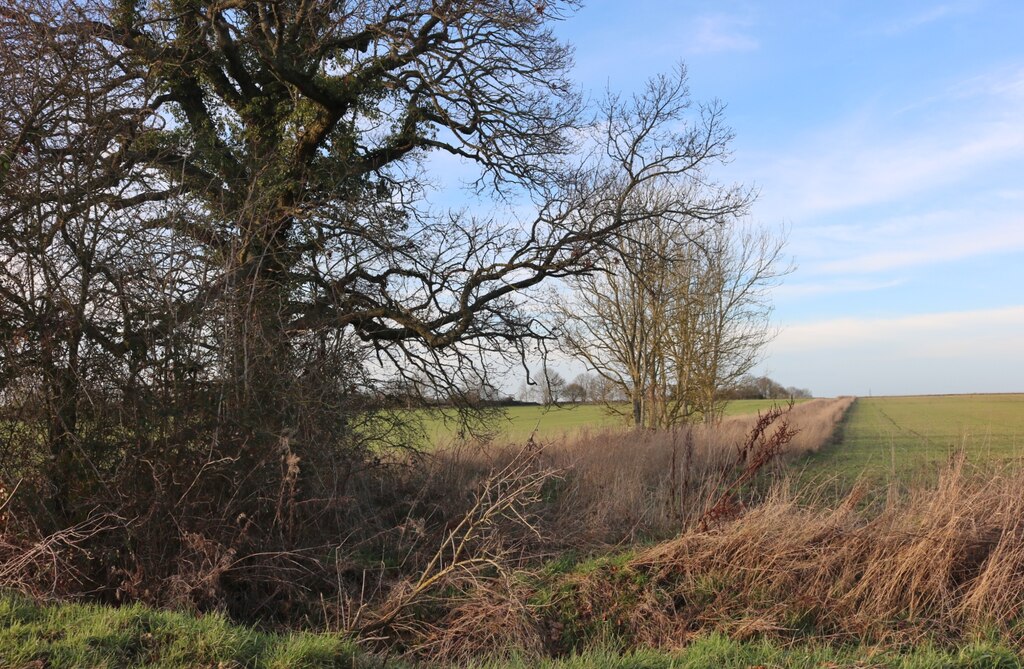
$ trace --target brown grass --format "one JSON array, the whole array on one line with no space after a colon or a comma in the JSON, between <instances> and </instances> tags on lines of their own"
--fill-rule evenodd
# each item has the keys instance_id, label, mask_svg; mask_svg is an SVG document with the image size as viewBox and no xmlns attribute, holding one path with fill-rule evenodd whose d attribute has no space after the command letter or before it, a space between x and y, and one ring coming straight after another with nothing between
<instances>
[{"instance_id":1,"label":"brown grass","mask_svg":"<svg viewBox=\"0 0 1024 669\"><path fill-rule=\"evenodd\" d=\"M1019 650L1024 650L1024 527L1024 472L1009 470L995 474L968 469L962 458L955 458L934 487L914 490L908 497L880 509L860 506L861 488L835 505L801 503L784 481L773 488L768 499L739 518L708 531L691 530L624 560L604 559L564 573L534 573L533 586L508 595L516 602L483 599L453 610L444 622L459 631L459 644L443 634L449 659L465 659L461 651L480 648L478 634L493 634L512 611L517 611L516 629L524 630L524 651L536 650L541 629L546 653L568 653L596 643L614 643L623 648L683 646L691 637L715 630L737 638L764 636L878 644L913 644L926 640L953 645L995 632ZM506 649L516 644L506 637Z\"/></svg>"},{"instance_id":2,"label":"brown grass","mask_svg":"<svg viewBox=\"0 0 1024 669\"><path fill-rule=\"evenodd\" d=\"M25 530L24 519L1 503L0 548L0 584L33 594L145 602L157 606L235 611L225 603L254 599L246 588L256 574L268 610L281 612L271 624L297 624L355 633L403 648L418 646L442 658L481 653L499 647L520 647L537 653L562 636L557 619L548 620L530 601L531 589L523 577L549 556L565 550L590 556L622 542L666 540L694 524L726 489L746 506L763 494L754 489L734 490L737 479L751 465L750 431L757 418L752 416L667 432L596 432L575 439L524 447L475 445L404 457L352 474L345 497L338 500L337 513L351 520L349 534L319 532L320 542L308 550L246 554L237 548L251 534L266 530L238 516L236 542L221 541L196 529L183 528L176 561L131 562L115 552L125 545L126 527L145 523L146 516L128 520L111 516L101 527L85 526L47 536ZM795 406L786 418L800 433L786 445L790 454L816 449L826 442L849 401L821 400ZM302 482L298 463L283 453L281 487L267 491L282 529L317 534L294 497ZM97 593L97 572L107 573L106 591ZM633 607L639 625L646 609ZM594 580L596 591L608 587ZM144 564L163 571L146 572Z\"/></svg>"},{"instance_id":3,"label":"brown grass","mask_svg":"<svg viewBox=\"0 0 1024 669\"><path fill-rule=\"evenodd\" d=\"M1024 470L974 469L959 456L950 461L935 485L917 487L885 503L863 504L872 493L863 482L844 498L809 493L781 477L737 518L703 530L695 526L638 553L588 562L567 572L529 571L499 597L493 587L451 609L424 643L450 660L461 660L500 639L499 650L517 647L526 652L564 653L611 641L623 648L651 646L678 647L691 637L714 630L740 638L759 636L907 645L927 639L941 643L961 643L992 632L1024 651L1024 507ZM692 490L707 489L742 429L734 423L715 435L701 427L678 434L645 434L549 447L545 455L566 467L565 481L545 520L580 543L680 526L662 503L671 496L669 467L689 436L692 440ZM817 404L801 417L794 412L792 422L803 429L801 440L790 445L789 454L815 449L826 443L849 401Z\"/></svg>"},{"instance_id":4,"label":"brown grass","mask_svg":"<svg viewBox=\"0 0 1024 669\"><path fill-rule=\"evenodd\" d=\"M345 575L360 587L341 595L336 606L325 605L325 616L333 629L369 631L393 644L398 637L445 656L495 646L499 639L518 639L515 645L538 649L542 631L523 598L523 583L510 576L566 549L584 555L607 550L609 546L639 539L651 541L673 537L702 516L747 464L739 455L748 445L757 416L730 419L718 426L696 426L671 432L596 432L581 438L527 446L529 467L522 470L523 446L465 445L411 458L402 478L387 490L393 501L378 507L373 519L383 530L363 541L363 551L381 556L380 563L400 561L400 566L376 571L364 563L362 574L354 564ZM794 452L819 447L829 435L849 400L821 400L796 406L787 417L803 433L789 445ZM465 525L493 503L481 506L497 480L514 489L519 479L528 484L530 503L519 506L517 513L488 519L486 540L462 552Z\"/></svg>"},{"instance_id":5,"label":"brown grass","mask_svg":"<svg viewBox=\"0 0 1024 669\"><path fill-rule=\"evenodd\" d=\"M729 417L717 425L692 425L669 431L597 431L542 445L545 466L563 473L560 481L550 484L540 512L549 548L582 547L672 536L700 518L735 465L739 448L746 442L758 416ZM783 456L795 456L820 449L830 440L853 398L819 399L796 405L784 417L797 434L787 445ZM467 490L488 470L501 466L518 451L510 446L488 447L478 445L441 451L434 462L443 480L439 484L451 490Z\"/></svg>"},{"instance_id":6,"label":"brown grass","mask_svg":"<svg viewBox=\"0 0 1024 669\"><path fill-rule=\"evenodd\" d=\"M691 533L651 549L635 560L632 566L650 575L652 585L692 605L695 583L712 577L727 585L731 598L721 598L695 612L682 605L675 612L733 626L755 619L765 628L790 630L799 618L821 631L849 637L912 641L925 634L951 638L995 627L1021 641L1013 626L1024 605L1024 499L1019 495L1024 479L1020 470L998 473L968 471L961 456L950 464L935 487L913 491L908 498L877 511L858 510L859 491L829 509L820 504L798 505L787 486L776 487L771 499L719 532Z\"/></svg>"}]
</instances>

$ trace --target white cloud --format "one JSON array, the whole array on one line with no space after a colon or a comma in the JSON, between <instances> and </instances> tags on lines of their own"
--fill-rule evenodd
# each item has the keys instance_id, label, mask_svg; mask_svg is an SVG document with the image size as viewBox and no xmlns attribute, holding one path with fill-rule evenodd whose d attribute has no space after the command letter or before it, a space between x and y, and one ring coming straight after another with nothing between
<instances>
[{"instance_id":1,"label":"white cloud","mask_svg":"<svg viewBox=\"0 0 1024 669\"><path fill-rule=\"evenodd\" d=\"M898 347L901 355L913 357L946 357L952 355L970 355L977 352L983 342L986 355L1000 353L1018 361L1024 360L1024 349L1020 345L1024 332L1024 304L994 309L942 312L883 318L842 318L784 326L772 347L773 353L802 353L825 350L836 352L855 348ZM887 354L893 351L879 349L879 354ZM992 349L993 342L1000 342L996 348Z\"/></svg>"},{"instance_id":2,"label":"white cloud","mask_svg":"<svg viewBox=\"0 0 1024 669\"><path fill-rule=\"evenodd\" d=\"M891 201L938 189L972 176L980 169L1008 160L1024 158L1024 127L1016 120L1000 118L996 120L974 119L956 128L942 127L930 132L908 137L884 128L864 129L860 131L838 128L828 129L792 157L775 163L777 187L796 215L809 216ZM1024 110L1017 108L1012 112L1024 116Z\"/></svg>"},{"instance_id":3,"label":"white cloud","mask_svg":"<svg viewBox=\"0 0 1024 669\"><path fill-rule=\"evenodd\" d=\"M829 281L784 284L775 288L773 294L777 299L798 298L820 295L876 291L899 286L905 283L905 279L865 280L840 279Z\"/></svg>"},{"instance_id":4,"label":"white cloud","mask_svg":"<svg viewBox=\"0 0 1024 669\"><path fill-rule=\"evenodd\" d=\"M999 215L989 214L986 219L984 213L962 211L958 212L943 212L936 216L922 218L927 219L946 218L946 224L921 225L893 232L885 230L885 226L875 226L867 236L871 246L865 250L830 260L811 264L807 269L808 273L830 275L869 274L953 261L974 257L1019 252L1024 250L1024 216L1013 215L1001 221Z\"/></svg>"},{"instance_id":5,"label":"white cloud","mask_svg":"<svg viewBox=\"0 0 1024 669\"><path fill-rule=\"evenodd\" d=\"M783 149L776 148L744 161L763 193L755 214L762 218L792 222L791 249L801 267L800 275L839 276L890 272L905 268L1024 250L1024 220L1018 201L1024 196L1013 176L1024 169L1024 126L1018 120L1024 116L1024 67L1004 68L944 86L938 95L896 111L870 103L838 121L812 131ZM885 212L915 212L912 216Z\"/></svg>"},{"instance_id":6,"label":"white cloud","mask_svg":"<svg viewBox=\"0 0 1024 669\"><path fill-rule=\"evenodd\" d=\"M785 382L812 388L818 395L861 394L902 394L1024 391L1024 351L1019 344L1024 338L1024 305L1005 308L934 313L888 318L843 318L801 323L783 327L778 337L768 348L763 370Z\"/></svg>"},{"instance_id":7,"label":"white cloud","mask_svg":"<svg viewBox=\"0 0 1024 669\"><path fill-rule=\"evenodd\" d=\"M872 101L827 125L811 130L781 151L776 147L742 160L750 163L770 205L789 218L803 218L892 201L939 190L976 176L980 170L1024 159L1024 126L1019 122L1024 113L1024 68L1006 68L949 84L936 94L898 106L898 100Z\"/></svg>"},{"instance_id":8,"label":"white cloud","mask_svg":"<svg viewBox=\"0 0 1024 669\"><path fill-rule=\"evenodd\" d=\"M750 21L733 16L719 15L711 15L696 18L691 42L688 46L688 50L692 53L708 53L752 51L758 49L760 45L756 39L745 32L750 26Z\"/></svg>"}]
</instances>

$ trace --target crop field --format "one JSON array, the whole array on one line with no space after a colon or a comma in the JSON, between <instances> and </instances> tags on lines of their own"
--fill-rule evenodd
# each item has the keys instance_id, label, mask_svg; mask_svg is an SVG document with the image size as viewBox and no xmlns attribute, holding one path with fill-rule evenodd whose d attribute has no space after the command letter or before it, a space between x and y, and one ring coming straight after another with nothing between
<instances>
[{"instance_id":1,"label":"crop field","mask_svg":"<svg viewBox=\"0 0 1024 669\"><path fill-rule=\"evenodd\" d=\"M810 456L804 463L805 473L817 476L835 476L847 482L864 475L874 480L891 479L907 482L916 479L931 480L940 465L948 462L951 456L962 451L968 462L976 465L1012 463L1024 455L1024 394L885 397L858 398L847 414L836 444Z\"/></svg>"},{"instance_id":2,"label":"crop field","mask_svg":"<svg viewBox=\"0 0 1024 669\"><path fill-rule=\"evenodd\" d=\"M538 405L512 406L505 409L504 416L497 419L492 429L496 442L523 443L533 434L539 439L548 440L572 438L589 431L626 426L629 406L623 403L609 407L601 404L564 404L547 407ZM457 434L454 422L435 415L426 421L425 430L429 444L443 445L453 440ZM730 416L753 414L783 403L777 400L733 400L725 406L725 415Z\"/></svg>"}]
</instances>

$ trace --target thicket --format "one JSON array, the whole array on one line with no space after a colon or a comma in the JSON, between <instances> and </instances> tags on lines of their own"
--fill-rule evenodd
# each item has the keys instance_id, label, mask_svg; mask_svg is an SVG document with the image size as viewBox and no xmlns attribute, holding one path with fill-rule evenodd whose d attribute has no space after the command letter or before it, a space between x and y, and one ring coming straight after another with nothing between
<instances>
[{"instance_id":1,"label":"thicket","mask_svg":"<svg viewBox=\"0 0 1024 669\"><path fill-rule=\"evenodd\" d=\"M780 410L764 416L728 419L717 430L704 424L669 433L603 433L578 441L523 447L468 445L424 456L414 454L388 468L370 468L354 478L348 509L362 523L339 542L322 542L316 551L280 553L259 561L244 554L216 553L220 546L195 542L192 561L158 583L164 587L126 592L120 598L93 591L88 596L115 603L131 599L162 607L226 611L241 619L258 620L262 625L310 626L376 640L392 650L401 649L435 657L448 653L435 636L448 627L447 617L485 596L519 611L522 577L553 553L590 554L628 541L667 539L688 528L733 517L757 499L757 490L743 485L783 447L792 455L819 448L849 402L823 400L798 405L785 421ZM97 574L108 551L117 550L127 531L121 518L106 515L38 539L24 533L16 505L0 537L0 577L5 585L39 597L76 598L88 590L132 574ZM282 592L292 594L275 618L268 603L255 615L230 609L238 594L233 584L254 574L265 584L283 581Z\"/></svg>"}]
</instances>

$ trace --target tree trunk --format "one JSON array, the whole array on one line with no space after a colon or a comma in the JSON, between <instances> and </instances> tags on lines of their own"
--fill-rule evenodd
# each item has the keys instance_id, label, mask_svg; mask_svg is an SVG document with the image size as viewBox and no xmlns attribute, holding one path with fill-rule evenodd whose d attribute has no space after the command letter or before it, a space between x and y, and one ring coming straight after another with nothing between
<instances>
[{"instance_id":1,"label":"tree trunk","mask_svg":"<svg viewBox=\"0 0 1024 669\"><path fill-rule=\"evenodd\" d=\"M73 510L73 501L70 488L76 477L73 472L74 442L78 435L78 415L77 402L80 390L78 362L78 349L80 336L74 336L69 343L69 357L66 366L53 361L49 365L47 438L50 459L48 474L50 493L47 505L53 524L53 530L64 528L70 523Z\"/></svg>"}]
</instances>

